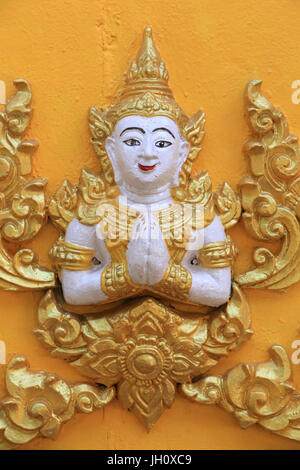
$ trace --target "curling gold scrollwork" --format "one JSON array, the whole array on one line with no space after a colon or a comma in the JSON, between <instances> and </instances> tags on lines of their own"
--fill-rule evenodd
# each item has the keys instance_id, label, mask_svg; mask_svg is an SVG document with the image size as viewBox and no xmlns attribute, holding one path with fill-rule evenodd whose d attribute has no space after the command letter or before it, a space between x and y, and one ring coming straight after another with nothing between
<instances>
[{"instance_id":1,"label":"curling gold scrollwork","mask_svg":"<svg viewBox=\"0 0 300 470\"><path fill-rule=\"evenodd\" d=\"M255 268L236 277L236 281L242 286L255 288L278 289L283 289L300 280L300 234L299 211L299 186L300 154L296 136L289 134L287 121L283 114L275 108L260 92L260 80L254 80L246 87L246 103L252 138L245 146L245 152L249 159L251 175L244 177L240 183L242 205L244 210L243 218L246 229L253 238L264 242L281 241L281 248L279 254L274 254L266 247L257 248L254 252L254 258Z\"/></svg>"},{"instance_id":2,"label":"curling gold scrollwork","mask_svg":"<svg viewBox=\"0 0 300 470\"><path fill-rule=\"evenodd\" d=\"M236 366L222 375L214 376L208 376L192 384L184 384L181 388L181 392L189 399L201 404L216 404L236 416L242 428L257 424L279 435L300 441L300 395L295 389L291 374L291 367L288 356L284 348L275 344L270 350L270 360L260 363L243 363Z\"/></svg>"},{"instance_id":3,"label":"curling gold scrollwork","mask_svg":"<svg viewBox=\"0 0 300 470\"><path fill-rule=\"evenodd\" d=\"M84 168L81 173L79 184L75 185L67 180L65 180L55 194L51 198L48 209L52 222L60 229L64 231L73 218L76 217L82 222L88 225L92 225L99 222L101 218L97 211L99 204L107 199L107 195L105 191L105 184L102 176L96 175Z\"/></svg>"},{"instance_id":4,"label":"curling gold scrollwork","mask_svg":"<svg viewBox=\"0 0 300 470\"><path fill-rule=\"evenodd\" d=\"M20 243L32 239L40 230L46 220L46 212L45 189L46 181L43 177L28 180L24 177L32 172L31 162L32 156L38 145L38 141L23 139L32 116L31 99L31 89L29 84L25 79L14 80L17 91L9 100L4 110L0 111L0 288L14 290L39 289L53 287L55 283L55 274L49 270L38 265L38 256L30 249L22 249L11 255L5 246L5 240L14 243Z\"/></svg>"},{"instance_id":5,"label":"curling gold scrollwork","mask_svg":"<svg viewBox=\"0 0 300 470\"><path fill-rule=\"evenodd\" d=\"M14 356L8 364L6 371L6 386L8 395L0 399L0 450L8 450L26 443L37 437L43 437L55 439L62 425L68 421L77 413L88 413L101 408L111 401L116 396L113 388L100 387L85 383L77 383L69 384L57 375L46 373L42 371L30 371L28 362L24 356Z\"/></svg>"}]
</instances>

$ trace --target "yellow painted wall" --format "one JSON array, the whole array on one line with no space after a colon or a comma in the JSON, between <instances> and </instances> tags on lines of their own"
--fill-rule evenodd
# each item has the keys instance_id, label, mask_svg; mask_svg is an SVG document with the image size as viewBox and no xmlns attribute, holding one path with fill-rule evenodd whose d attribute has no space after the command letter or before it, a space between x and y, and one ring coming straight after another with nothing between
<instances>
[{"instance_id":1,"label":"yellow painted wall","mask_svg":"<svg viewBox=\"0 0 300 470\"><path fill-rule=\"evenodd\" d=\"M0 79L6 82L8 94L13 92L12 79L23 77L31 82L33 89L34 116L29 135L41 142L34 161L34 176L48 177L48 194L52 194L66 177L76 184L82 165L97 172L98 162L88 138L87 112L90 105L109 105L123 73L139 47L144 25L153 25L154 37L170 72L170 82L178 102L190 114L202 107L207 114L206 139L196 167L209 170L214 186L226 179L234 188L245 173L247 165L242 153L242 147L249 133L243 115L243 90L249 79L262 78L265 95L286 113L293 133L300 135L300 106L292 103L292 82L300 78L300 2L294 0L5 0L0 0ZM62 429L57 441L38 439L23 447L27 449L300 449L300 444L274 435L256 426L245 431L241 430L236 420L221 409L208 406L198 406L178 396L172 408L166 411L149 435L134 415L123 410L117 401L90 415L78 415ZM293 340L300 339L300 288L299 283L283 294L247 290L253 316L254 336L243 348L221 361L215 371L221 372L241 361L258 361L267 359L267 349L274 343L281 343L291 356ZM6 341L8 358L15 354L26 354L33 368L57 373L66 379L75 381L83 379L72 367L58 359L51 358L32 333L37 323L37 307L41 293L0 293L0 340ZM29 246L33 246L40 255L42 264L49 264L47 253L58 233L49 223ZM230 232L238 246L247 251L241 256L239 266L245 268L250 261L250 247L254 244L239 226ZM294 380L300 391L300 365L293 365ZM0 382L4 383L4 366L0 366Z\"/></svg>"}]
</instances>

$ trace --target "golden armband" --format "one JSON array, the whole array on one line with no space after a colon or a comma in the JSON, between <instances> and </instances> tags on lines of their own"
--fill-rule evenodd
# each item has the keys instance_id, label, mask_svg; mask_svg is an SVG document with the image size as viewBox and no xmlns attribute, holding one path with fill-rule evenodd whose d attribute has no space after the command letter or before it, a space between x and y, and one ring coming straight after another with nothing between
<instances>
[{"instance_id":1,"label":"golden armband","mask_svg":"<svg viewBox=\"0 0 300 470\"><path fill-rule=\"evenodd\" d=\"M234 260L237 254L237 250L235 246L228 236L226 241L210 243L206 245L201 249L199 251L199 260L204 268L223 268L232 266Z\"/></svg>"},{"instance_id":2,"label":"golden armband","mask_svg":"<svg viewBox=\"0 0 300 470\"><path fill-rule=\"evenodd\" d=\"M72 244L61 239L60 238L52 248L49 253L55 267L59 270L64 269L74 271L84 271L89 270L92 266L92 261L94 254L94 250Z\"/></svg>"}]
</instances>

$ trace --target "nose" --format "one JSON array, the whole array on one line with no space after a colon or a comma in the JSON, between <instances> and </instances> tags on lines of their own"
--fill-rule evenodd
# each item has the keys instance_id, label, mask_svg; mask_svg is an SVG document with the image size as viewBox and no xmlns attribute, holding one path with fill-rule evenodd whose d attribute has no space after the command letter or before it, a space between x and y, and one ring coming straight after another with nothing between
<instances>
[{"instance_id":1,"label":"nose","mask_svg":"<svg viewBox=\"0 0 300 470\"><path fill-rule=\"evenodd\" d=\"M151 136L144 138L144 142L141 151L142 149L142 156L146 159L150 159L154 157L155 156L155 152L154 148L156 148L153 146Z\"/></svg>"}]
</instances>

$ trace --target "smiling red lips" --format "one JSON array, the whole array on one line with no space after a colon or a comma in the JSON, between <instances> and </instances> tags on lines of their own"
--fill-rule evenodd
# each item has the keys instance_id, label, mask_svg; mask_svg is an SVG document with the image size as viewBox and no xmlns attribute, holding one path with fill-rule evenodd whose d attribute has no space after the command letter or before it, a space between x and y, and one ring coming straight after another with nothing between
<instances>
[{"instance_id":1,"label":"smiling red lips","mask_svg":"<svg viewBox=\"0 0 300 470\"><path fill-rule=\"evenodd\" d=\"M141 170L144 171L149 171L153 170L156 166L156 164L155 164L151 166L146 166L142 165L139 163L138 165Z\"/></svg>"}]
</instances>

